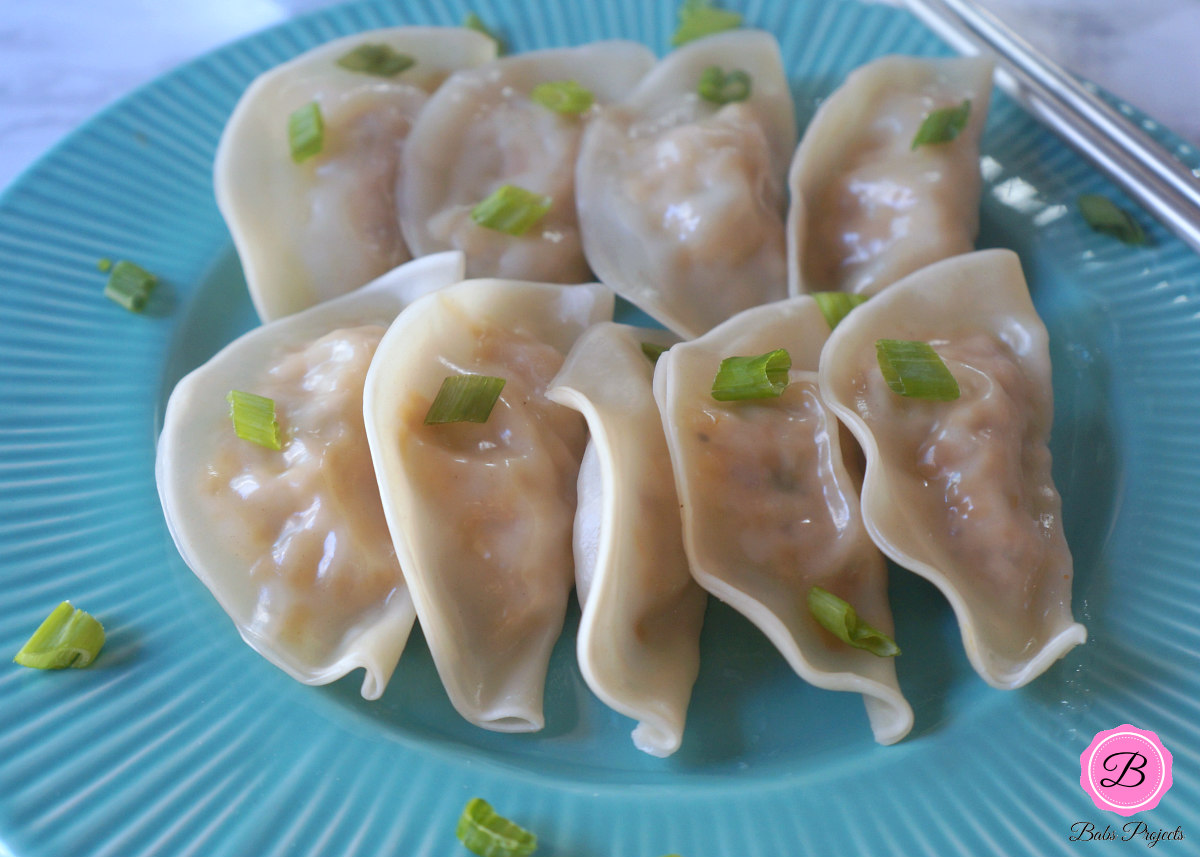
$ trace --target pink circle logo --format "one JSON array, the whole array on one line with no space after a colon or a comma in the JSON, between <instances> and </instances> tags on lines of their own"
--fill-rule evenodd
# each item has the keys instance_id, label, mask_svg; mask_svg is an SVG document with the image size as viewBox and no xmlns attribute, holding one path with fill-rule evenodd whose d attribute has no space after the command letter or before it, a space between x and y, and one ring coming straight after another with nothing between
<instances>
[{"instance_id":1,"label":"pink circle logo","mask_svg":"<svg viewBox=\"0 0 1200 857\"><path fill-rule=\"evenodd\" d=\"M1081 756L1081 786L1099 808L1127 816L1154 808L1172 784L1172 757L1154 732L1126 724L1114 729L1099 732Z\"/></svg>"}]
</instances>

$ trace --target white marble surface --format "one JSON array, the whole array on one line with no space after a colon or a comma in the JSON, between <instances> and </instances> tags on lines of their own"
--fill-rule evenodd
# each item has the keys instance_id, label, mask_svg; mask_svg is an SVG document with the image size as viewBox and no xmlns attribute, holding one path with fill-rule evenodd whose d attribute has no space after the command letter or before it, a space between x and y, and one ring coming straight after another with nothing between
<instances>
[{"instance_id":1,"label":"white marble surface","mask_svg":"<svg viewBox=\"0 0 1200 857\"><path fill-rule=\"evenodd\" d=\"M70 131L102 107L181 62L240 36L332 2L326 0L7 0L0 0L0 190ZM991 9L1035 45L1066 66L1104 86L1192 140L1200 144L1200 110L1196 110L1200 78L1200 1L1188 0L982 0Z\"/></svg>"}]
</instances>

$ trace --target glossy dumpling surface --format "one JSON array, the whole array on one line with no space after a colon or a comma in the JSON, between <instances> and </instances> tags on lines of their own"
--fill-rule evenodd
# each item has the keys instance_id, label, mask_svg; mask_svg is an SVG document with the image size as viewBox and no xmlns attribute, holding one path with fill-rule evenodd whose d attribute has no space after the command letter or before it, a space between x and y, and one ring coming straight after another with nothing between
<instances>
[{"instance_id":1,"label":"glossy dumpling surface","mask_svg":"<svg viewBox=\"0 0 1200 857\"><path fill-rule=\"evenodd\" d=\"M944 260L909 276L851 312L832 335L821 358L821 388L862 445L867 458L862 511L873 539L894 561L930 580L942 590L955 610L969 659L978 673L995 687L1012 688L1028 683L1074 646L1085 641L1086 631L1071 615L1072 560L1062 529L1060 498L1052 480L1048 440L1052 419L1052 393L1047 331L1033 308L1017 255L1008 250L988 250ZM930 342L957 380L961 396L948 402L902 397L892 392L880 373L875 343L879 338Z\"/></svg>"},{"instance_id":2,"label":"glossy dumpling surface","mask_svg":"<svg viewBox=\"0 0 1200 857\"><path fill-rule=\"evenodd\" d=\"M223 132L215 158L214 181L217 201L238 251L255 308L262 321L273 320L356 288L410 258L396 214L396 194L403 181L400 159L410 128L432 92L453 71L486 62L495 56L495 41L466 28L399 27L372 31L331 41L259 76L242 96ZM317 155L297 164L290 155L288 128L291 112L315 101L324 120L323 148ZM386 78L339 67L338 59L362 45L383 45L414 60L413 66Z\"/></svg>"}]
</instances>

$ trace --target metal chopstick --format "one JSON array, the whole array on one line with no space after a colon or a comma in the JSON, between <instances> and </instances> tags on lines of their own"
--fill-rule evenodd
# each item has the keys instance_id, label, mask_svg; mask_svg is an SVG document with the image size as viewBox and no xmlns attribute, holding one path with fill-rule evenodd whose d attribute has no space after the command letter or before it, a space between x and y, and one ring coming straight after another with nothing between
<instances>
[{"instance_id":1,"label":"metal chopstick","mask_svg":"<svg viewBox=\"0 0 1200 857\"><path fill-rule=\"evenodd\" d=\"M1192 248L1200 253L1200 183L1195 174L1136 124L1127 119L972 0L904 0L911 11L960 53L974 54L986 51L996 54L998 83L1021 104L1113 179Z\"/></svg>"}]
</instances>

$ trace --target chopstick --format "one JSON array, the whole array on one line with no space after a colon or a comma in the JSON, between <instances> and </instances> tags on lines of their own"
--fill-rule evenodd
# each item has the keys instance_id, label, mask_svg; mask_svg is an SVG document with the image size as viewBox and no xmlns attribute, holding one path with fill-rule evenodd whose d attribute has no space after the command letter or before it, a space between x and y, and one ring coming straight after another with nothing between
<instances>
[{"instance_id":1,"label":"chopstick","mask_svg":"<svg viewBox=\"0 0 1200 857\"><path fill-rule=\"evenodd\" d=\"M1147 133L1084 86L972 0L904 0L910 10L956 50L964 54L996 53L998 84L1014 98L1106 174L1192 248L1200 253L1200 184L1194 172L1179 161Z\"/></svg>"}]
</instances>

